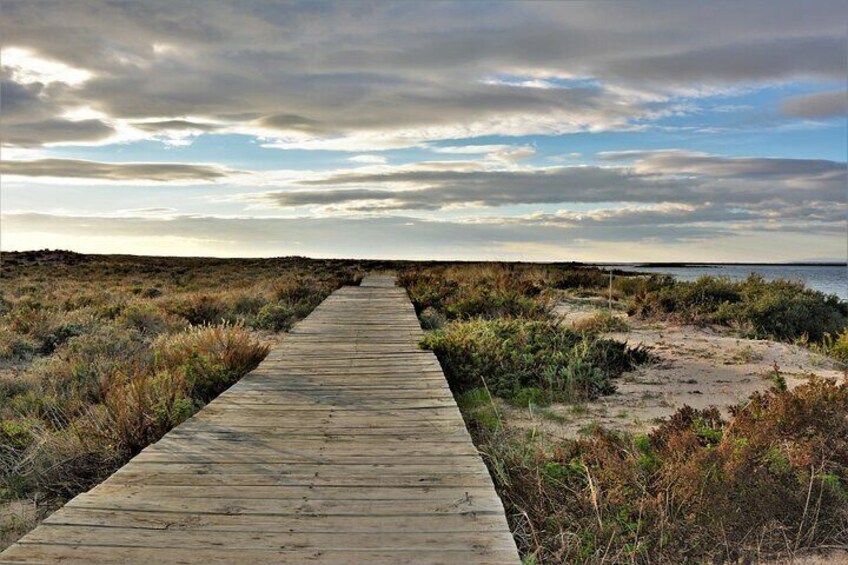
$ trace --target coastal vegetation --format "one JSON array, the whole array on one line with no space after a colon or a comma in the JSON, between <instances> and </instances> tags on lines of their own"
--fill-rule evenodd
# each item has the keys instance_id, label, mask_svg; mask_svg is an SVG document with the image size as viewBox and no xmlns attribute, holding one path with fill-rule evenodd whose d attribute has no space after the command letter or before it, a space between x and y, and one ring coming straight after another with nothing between
<instances>
[{"instance_id":1,"label":"coastal vegetation","mask_svg":"<svg viewBox=\"0 0 848 565\"><path fill-rule=\"evenodd\" d=\"M678 282L666 277L641 277L637 279L620 280L619 288L623 290L631 313L644 318L670 319L685 323L714 324L736 328L745 336L783 341L806 340L820 344L828 336L838 336L848 325L848 303L842 302L835 296L808 289L801 283L789 281L766 281L760 276L752 275L742 281L733 281L727 278L704 276L693 282Z\"/></svg>"},{"instance_id":2,"label":"coastal vegetation","mask_svg":"<svg viewBox=\"0 0 848 565\"><path fill-rule=\"evenodd\" d=\"M97 484L146 446L191 415L257 365L265 356L276 332L287 329L341 285L355 283L361 275L357 263L295 259L267 260L226 260L88 256L55 252L4 254L0 300L0 503L27 502L33 509L30 520L48 512L68 498ZM30 522L18 518L2 522L4 537L29 528Z\"/></svg>"},{"instance_id":3,"label":"coastal vegetation","mask_svg":"<svg viewBox=\"0 0 848 565\"><path fill-rule=\"evenodd\" d=\"M473 415L475 440L489 464L527 563L739 563L791 556L805 549L846 547L848 535L848 384L814 379L790 392L774 388L733 409L730 420L723 419L715 408L699 411L685 406L647 436L596 430L589 436L564 441L511 429L500 420Z\"/></svg>"},{"instance_id":4,"label":"coastal vegetation","mask_svg":"<svg viewBox=\"0 0 848 565\"><path fill-rule=\"evenodd\" d=\"M648 351L600 335L627 329L628 324L617 314L623 310L640 320L718 326L737 331L738 335L803 343L838 359L848 348L846 305L837 299L788 282L767 282L756 276L740 282L708 277L688 284L666 277L617 274L612 285L613 310L601 311L568 327L558 322L554 308L558 295L610 298L609 274L591 268L489 264L407 269L400 274L428 333L421 345L436 352L475 442L487 462L526 563L732 563L794 556L805 550L848 545L848 382L814 378L790 391L777 368L769 387L723 415L716 407L699 410L684 406L645 435L590 426L575 438L550 432L550 425L526 427L510 422L508 406L522 406L532 414L544 414L546 403L569 403L578 411L584 402L611 392L622 373L652 359Z\"/></svg>"},{"instance_id":5,"label":"coastal vegetation","mask_svg":"<svg viewBox=\"0 0 848 565\"><path fill-rule=\"evenodd\" d=\"M494 394L515 403L524 404L526 399L532 399L537 403L548 403L554 401L582 401L596 398L613 390L613 379L636 365L647 361L650 357L643 349L630 347L614 340L601 338L593 333L570 330L548 320L497 319L493 320L477 319L450 323L445 328L434 331L425 338L423 345L437 354L448 379L455 391L461 392L484 385Z\"/></svg>"},{"instance_id":6,"label":"coastal vegetation","mask_svg":"<svg viewBox=\"0 0 848 565\"><path fill-rule=\"evenodd\" d=\"M393 270L407 290L427 335L422 344L438 356L475 442L490 468L526 563L628 563L733 561L792 555L805 549L848 544L848 384L818 378L788 391L777 367L769 389L724 413L684 407L646 435L588 426L573 438L550 432L555 426L523 426L511 421L511 411L524 411L555 424L554 405L568 405L575 413L613 391L628 371L654 362L652 352L619 337L633 323L690 324L717 327L737 335L795 342L848 363L848 311L844 302L793 283L705 278L689 283L661 276L614 272L611 289L608 271L574 264L438 263L315 260L297 258L234 260L93 256L61 252L3 253L0 283L0 508L24 502L34 509L27 517L6 513L0 525L5 543L32 527L33 522L78 493L93 486L255 367L278 337L342 284L356 284L366 270ZM556 306L571 298L601 306L575 324L563 324Z\"/></svg>"}]
</instances>

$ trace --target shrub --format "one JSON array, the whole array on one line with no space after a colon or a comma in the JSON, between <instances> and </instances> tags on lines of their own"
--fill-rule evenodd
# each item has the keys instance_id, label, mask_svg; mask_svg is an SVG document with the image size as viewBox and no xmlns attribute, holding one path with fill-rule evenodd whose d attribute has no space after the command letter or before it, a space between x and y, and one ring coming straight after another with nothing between
<instances>
[{"instance_id":1,"label":"shrub","mask_svg":"<svg viewBox=\"0 0 848 565\"><path fill-rule=\"evenodd\" d=\"M466 422L470 426L479 430L492 431L496 430L500 425L500 418L494 400L486 389L481 387L468 390L457 395L456 400Z\"/></svg>"},{"instance_id":2,"label":"shrub","mask_svg":"<svg viewBox=\"0 0 848 565\"><path fill-rule=\"evenodd\" d=\"M572 326L575 330L592 333L621 332L629 331L630 328L626 320L619 316L613 314L608 311L599 311L591 316L576 321Z\"/></svg>"},{"instance_id":3,"label":"shrub","mask_svg":"<svg viewBox=\"0 0 848 565\"><path fill-rule=\"evenodd\" d=\"M488 320L478 319L465 322L452 322L443 329L432 332L425 337L422 345L436 352L454 391L462 391L486 385L496 395L509 399L521 394L523 389L535 387L543 391L546 400L583 400L613 391L612 379L636 364L647 360L647 355L642 349L632 349L619 342L603 339L562 328L557 323L549 321L505 320Z\"/></svg>"},{"instance_id":4,"label":"shrub","mask_svg":"<svg viewBox=\"0 0 848 565\"><path fill-rule=\"evenodd\" d=\"M563 271L560 271L555 275L551 286L558 289L600 289L607 288L609 283L609 273L596 268L576 268Z\"/></svg>"},{"instance_id":5,"label":"shrub","mask_svg":"<svg viewBox=\"0 0 848 565\"><path fill-rule=\"evenodd\" d=\"M220 295L216 294L195 293L174 298L168 301L164 302L164 306L167 311L182 317L193 325L212 324L219 323L223 320L227 310L224 302Z\"/></svg>"},{"instance_id":6,"label":"shrub","mask_svg":"<svg viewBox=\"0 0 848 565\"><path fill-rule=\"evenodd\" d=\"M597 563L671 563L744 562L782 556L800 549L828 546L843 547L848 541L848 384L814 379L792 391L773 390L753 396L749 403L733 411L731 423L723 421L716 409L698 411L685 406L648 436L634 436L597 430L592 437L545 445L527 446L526 436L515 437L501 432L479 437L516 532L531 531L533 535L517 536L523 552L542 562Z\"/></svg>"},{"instance_id":7,"label":"shrub","mask_svg":"<svg viewBox=\"0 0 848 565\"><path fill-rule=\"evenodd\" d=\"M71 427L58 431L38 425L31 428L34 439L19 457L5 461L2 470L2 477L9 496L25 497L37 492L42 499L66 499L90 488L104 479L125 459L115 448L114 444L104 438L99 427L80 421Z\"/></svg>"},{"instance_id":8,"label":"shrub","mask_svg":"<svg viewBox=\"0 0 848 565\"><path fill-rule=\"evenodd\" d=\"M159 439L164 433L190 416L202 404L189 398L185 375L179 371L161 371L153 373L142 370L136 370L127 375L116 375L104 399L109 433L121 450L134 454L147 445Z\"/></svg>"},{"instance_id":9,"label":"shrub","mask_svg":"<svg viewBox=\"0 0 848 565\"><path fill-rule=\"evenodd\" d=\"M848 306L835 296L808 289L802 284L782 280L769 282L758 276L753 275L744 281L732 281L728 279L705 276L694 282L679 282L660 286L634 297L631 312L644 317L664 317L690 323L714 323L739 327L754 337L791 341L804 338L818 343L828 334L838 334L848 327Z\"/></svg>"},{"instance_id":10,"label":"shrub","mask_svg":"<svg viewBox=\"0 0 848 565\"><path fill-rule=\"evenodd\" d=\"M433 330L442 328L445 325L446 321L445 317L436 310L428 307L420 313L419 318L422 328L426 330Z\"/></svg>"},{"instance_id":11,"label":"shrub","mask_svg":"<svg viewBox=\"0 0 848 565\"><path fill-rule=\"evenodd\" d=\"M290 329L294 322L296 314L288 304L277 302L267 304L262 307L257 314L254 324L258 329L264 329L277 332Z\"/></svg>"},{"instance_id":12,"label":"shrub","mask_svg":"<svg viewBox=\"0 0 848 565\"><path fill-rule=\"evenodd\" d=\"M102 393L111 375L117 372L126 372L131 366L148 363L149 359L147 346L141 336L137 331L104 324L90 333L71 338L59 348L53 356L41 360L33 365L30 371L33 377L41 381L41 388L44 394L52 394L65 399L68 404L66 410L73 412L84 407L88 403L97 403L102 401Z\"/></svg>"},{"instance_id":13,"label":"shrub","mask_svg":"<svg viewBox=\"0 0 848 565\"><path fill-rule=\"evenodd\" d=\"M448 269L408 269L399 273L399 283L407 289L418 314L429 308L450 320L480 317L491 319L502 317L517 317L543 319L550 317L552 303L541 295L546 286L543 274L527 269L516 271L501 265L465 266Z\"/></svg>"},{"instance_id":14,"label":"shrub","mask_svg":"<svg viewBox=\"0 0 848 565\"><path fill-rule=\"evenodd\" d=\"M240 326L219 325L195 327L181 333L164 336L155 342L153 347L157 368L170 372L175 371L184 376L186 389L191 397L207 402L231 385L242 376L255 368L268 353L269 348L258 343L247 330Z\"/></svg>"},{"instance_id":15,"label":"shrub","mask_svg":"<svg viewBox=\"0 0 848 565\"><path fill-rule=\"evenodd\" d=\"M826 334L823 339L820 350L824 353L831 356L848 369L848 327L842 332L834 337L832 334Z\"/></svg>"},{"instance_id":16,"label":"shrub","mask_svg":"<svg viewBox=\"0 0 848 565\"><path fill-rule=\"evenodd\" d=\"M20 335L6 328L0 327L0 359L14 361L27 360L34 356L39 350L39 345L33 340L27 336Z\"/></svg>"},{"instance_id":17,"label":"shrub","mask_svg":"<svg viewBox=\"0 0 848 565\"><path fill-rule=\"evenodd\" d=\"M143 334L154 336L162 333L180 330L186 328L187 322L179 317L164 311L150 303L134 303L125 307L116 319L116 323L135 330Z\"/></svg>"}]
</instances>

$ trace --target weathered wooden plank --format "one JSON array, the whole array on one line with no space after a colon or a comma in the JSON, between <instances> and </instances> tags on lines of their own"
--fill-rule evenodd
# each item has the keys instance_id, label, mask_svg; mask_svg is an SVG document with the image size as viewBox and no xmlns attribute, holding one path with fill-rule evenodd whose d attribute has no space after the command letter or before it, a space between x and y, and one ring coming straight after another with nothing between
<instances>
[{"instance_id":1,"label":"weathered wooden plank","mask_svg":"<svg viewBox=\"0 0 848 565\"><path fill-rule=\"evenodd\" d=\"M62 544L81 544L89 546L113 546L119 544L125 547L172 547L184 549L205 549L211 547L225 547L229 550L239 549L252 550L260 549L275 550L283 545L300 550L368 550L389 551L398 546L407 550L428 551L461 551L481 542L477 531L445 532L403 532L391 534L391 539L383 532L358 532L354 534L343 532L325 532L315 533L291 532L286 534L285 544L281 544L279 532L249 531L215 531L171 529L159 530L119 527L92 527L50 524L32 535L25 543ZM488 550L506 550L511 540L496 538L488 540Z\"/></svg>"},{"instance_id":2,"label":"weathered wooden plank","mask_svg":"<svg viewBox=\"0 0 848 565\"><path fill-rule=\"evenodd\" d=\"M483 564L518 563L517 552L490 477L468 434L434 354L417 348L423 335L405 291L395 288L391 276L366 277L361 287L345 287L329 297L273 350L260 367L139 455L100 485L74 499L0 556L0 563L302 563Z\"/></svg>"},{"instance_id":3,"label":"weathered wooden plank","mask_svg":"<svg viewBox=\"0 0 848 565\"><path fill-rule=\"evenodd\" d=\"M433 515L502 511L501 502L490 497L460 496L454 499L441 500L424 497L410 500L328 499L267 499L185 498L150 498L142 496L117 494L107 498L87 494L77 497L68 503L70 507L144 511L170 511L200 514L237 514L245 516L246 521L252 514L275 515L366 515L399 516L428 514Z\"/></svg>"},{"instance_id":4,"label":"weathered wooden plank","mask_svg":"<svg viewBox=\"0 0 848 565\"><path fill-rule=\"evenodd\" d=\"M502 519L498 512L486 513L443 515L409 515L400 520L395 516L356 515L324 516L299 515L291 516L269 515L252 515L250 521L233 514L198 514L157 511L140 511L136 510L120 511L101 509L67 507L60 513L55 513L46 519L44 523L57 524L143 528L157 530L252 531L281 532L331 532L363 533L376 532L390 533L418 532L501 531Z\"/></svg>"},{"instance_id":5,"label":"weathered wooden plank","mask_svg":"<svg viewBox=\"0 0 848 565\"><path fill-rule=\"evenodd\" d=\"M456 551L425 551L401 548L383 551L369 550L305 550L295 549L261 550L229 549L225 547L194 549L154 546L140 548L117 545L107 546L75 545L25 544L18 543L0 555L0 564L39 563L60 563L67 565L134 564L145 565L165 563L200 563L212 565L266 565L270 563L310 563L320 565L361 565L365 563L373 564L412 565L488 565L517 562L514 548L493 550L484 547L472 546Z\"/></svg>"}]
</instances>

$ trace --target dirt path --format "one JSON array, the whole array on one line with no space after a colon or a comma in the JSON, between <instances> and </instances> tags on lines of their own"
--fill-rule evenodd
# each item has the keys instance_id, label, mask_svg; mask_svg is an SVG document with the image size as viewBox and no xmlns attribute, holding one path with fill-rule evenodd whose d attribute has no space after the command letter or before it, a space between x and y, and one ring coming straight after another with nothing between
<instances>
[{"instance_id":1,"label":"dirt path","mask_svg":"<svg viewBox=\"0 0 848 565\"><path fill-rule=\"evenodd\" d=\"M832 360L797 346L766 340L743 339L716 329L664 324L646 324L630 319L631 331L607 334L613 338L626 341L632 345L643 344L658 358L658 362L624 375L617 383L617 392L584 405L557 405L533 410L504 407L512 424L522 426L539 426L560 437L567 437L590 431L593 426L598 425L613 429L641 432L647 431L684 405L700 408L716 405L726 414L729 406L743 402L755 391L764 390L773 385L772 377L776 367L790 388L805 382L810 374L841 379L843 374ZM571 325L600 311L600 301L575 299L562 302L558 309L565 323Z\"/></svg>"}]
</instances>

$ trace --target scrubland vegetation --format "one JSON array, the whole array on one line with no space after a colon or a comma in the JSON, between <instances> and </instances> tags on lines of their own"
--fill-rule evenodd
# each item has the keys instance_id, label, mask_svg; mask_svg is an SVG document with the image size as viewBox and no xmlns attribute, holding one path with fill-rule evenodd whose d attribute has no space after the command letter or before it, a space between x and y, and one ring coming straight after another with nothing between
<instances>
[{"instance_id":1,"label":"scrubland vegetation","mask_svg":"<svg viewBox=\"0 0 848 565\"><path fill-rule=\"evenodd\" d=\"M768 283L756 277L738 283L709 277L687 284L664 277L617 273L612 289L615 312L602 312L568 328L559 323L553 309L563 296L608 298L609 274L598 269L569 265L316 261L301 259L234 260L104 257L42 252L3 255L0 284L0 500L33 502L41 515L109 475L135 453L190 416L260 362L276 332L285 331L340 285L354 283L369 268L396 269L428 334L422 345L437 353L479 450L484 454L527 563L681 563L726 562L791 555L806 549L848 545L848 384L818 379L788 392L778 386L734 408L725 420L717 410L682 409L647 436L593 429L573 440L511 426L500 407L507 405L535 411L551 403L583 403L613 391L621 374L652 359L646 350L601 335L628 329L618 313L629 312L634 319L722 326L741 335L800 343L848 363L848 308L845 303L790 282ZM6 521L0 524L8 538L33 524Z\"/></svg>"},{"instance_id":2,"label":"scrubland vegetation","mask_svg":"<svg viewBox=\"0 0 848 565\"><path fill-rule=\"evenodd\" d=\"M829 336L839 335L848 326L848 305L837 298L806 288L803 284L787 281L766 282L762 277L752 275L744 281L733 281L723 278L703 277L694 282L675 282L665 277L644 277L620 280L618 285L629 299L631 312L642 317L665 318L690 323L711 323L736 328L751 337L790 341L802 339L817 343Z\"/></svg>"},{"instance_id":3,"label":"scrubland vegetation","mask_svg":"<svg viewBox=\"0 0 848 565\"><path fill-rule=\"evenodd\" d=\"M267 339L302 318L338 286L357 282L361 271L355 262L313 261L301 259L261 260L225 260L86 256L63 253L3 254L0 308L0 501L27 500L42 514L102 480L147 445L190 416L259 363L268 352ZM9 536L30 525L13 521L0 524Z\"/></svg>"},{"instance_id":4,"label":"scrubland vegetation","mask_svg":"<svg viewBox=\"0 0 848 565\"><path fill-rule=\"evenodd\" d=\"M627 324L612 312L600 313L568 329L557 323L552 308L558 291L575 296L608 296L609 275L597 269L562 266L495 265L409 267L400 274L425 328L432 330L421 344L438 355L477 446L486 458L526 563L738 563L796 555L804 549L845 547L848 542L848 383L816 378L789 392L776 379L773 388L732 409L727 421L716 408L698 411L685 406L647 436L594 429L575 439L554 438L543 430L512 427L499 406L504 402L534 410L550 402L580 402L614 391L616 377L637 364L651 361L648 352L598 335L603 332L627 330ZM617 276L611 289L618 308L646 320L725 326L747 336L803 343L840 359L848 348L848 309L839 300L788 282L768 283L755 276L738 283L709 277L687 284L656 276Z\"/></svg>"},{"instance_id":5,"label":"scrubland vegetation","mask_svg":"<svg viewBox=\"0 0 848 565\"><path fill-rule=\"evenodd\" d=\"M528 563L736 563L792 555L802 549L846 547L848 537L848 384L816 380L788 392L775 388L734 409L730 421L722 420L717 409L698 411L685 407L647 436L596 430L591 436L567 441L551 441L540 435L519 434L491 419L475 434L510 513L513 527Z\"/></svg>"}]
</instances>

